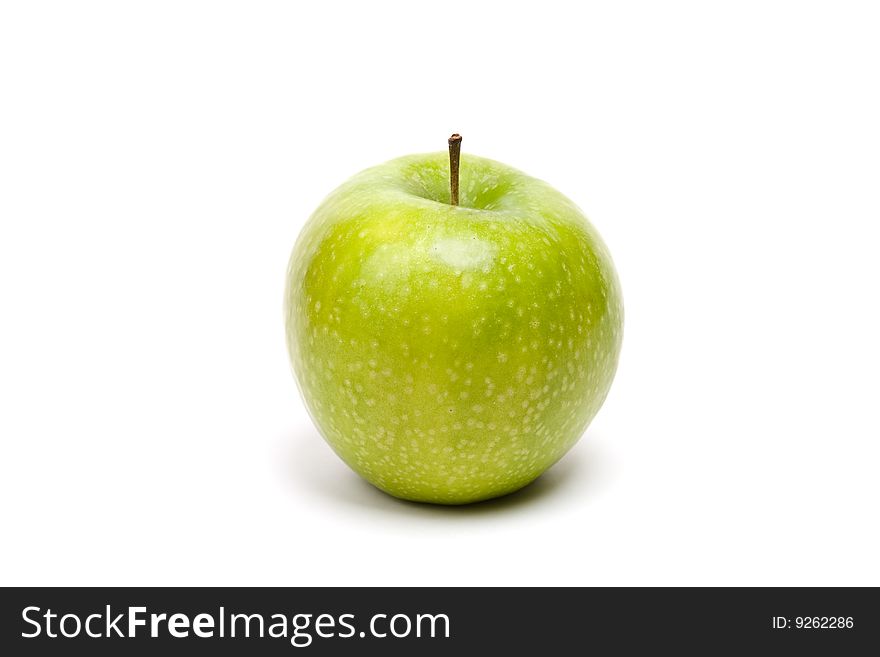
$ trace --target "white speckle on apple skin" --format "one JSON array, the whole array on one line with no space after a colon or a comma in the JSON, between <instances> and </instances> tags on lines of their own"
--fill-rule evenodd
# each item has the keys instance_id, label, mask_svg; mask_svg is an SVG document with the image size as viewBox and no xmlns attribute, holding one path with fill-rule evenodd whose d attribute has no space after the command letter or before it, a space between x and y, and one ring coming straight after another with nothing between
<instances>
[{"instance_id":1,"label":"white speckle on apple skin","mask_svg":"<svg viewBox=\"0 0 880 657\"><path fill-rule=\"evenodd\" d=\"M291 256L285 302L288 346L297 381L311 415L329 445L357 472L384 491L406 499L447 504L468 503L502 495L530 483L576 443L606 397L614 375L621 342L623 314L619 285L607 248L576 206L549 186L501 164L463 155L461 207L448 205L446 154L403 157L358 174L329 196L308 221Z\"/></svg>"}]
</instances>

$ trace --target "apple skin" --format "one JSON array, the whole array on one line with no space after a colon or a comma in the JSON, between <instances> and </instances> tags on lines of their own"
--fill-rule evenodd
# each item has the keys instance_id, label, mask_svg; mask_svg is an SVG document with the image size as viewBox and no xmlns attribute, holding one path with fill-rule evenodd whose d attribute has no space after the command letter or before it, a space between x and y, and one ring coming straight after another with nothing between
<instances>
[{"instance_id":1,"label":"apple skin","mask_svg":"<svg viewBox=\"0 0 880 657\"><path fill-rule=\"evenodd\" d=\"M285 301L286 335L294 373L311 417L330 446L358 474L385 492L406 500L459 505L505 495L530 483L573 447L605 400L615 372L622 338L623 307L618 279L606 246L575 204L548 185L501 163L465 154L461 161L460 206L449 205L449 166L446 153L405 156L359 173L330 194L307 222L296 243L289 263Z\"/></svg>"}]
</instances>

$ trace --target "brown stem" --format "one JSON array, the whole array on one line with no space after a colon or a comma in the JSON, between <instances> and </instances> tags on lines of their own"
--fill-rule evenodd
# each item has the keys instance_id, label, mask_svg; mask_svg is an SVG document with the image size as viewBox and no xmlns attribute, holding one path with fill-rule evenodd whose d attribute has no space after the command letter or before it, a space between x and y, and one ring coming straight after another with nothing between
<instances>
[{"instance_id":1,"label":"brown stem","mask_svg":"<svg viewBox=\"0 0 880 657\"><path fill-rule=\"evenodd\" d=\"M459 180L460 158L461 143L462 139L461 135L455 133L449 137L448 141L449 149L450 171L450 203L456 207L459 203Z\"/></svg>"}]
</instances>

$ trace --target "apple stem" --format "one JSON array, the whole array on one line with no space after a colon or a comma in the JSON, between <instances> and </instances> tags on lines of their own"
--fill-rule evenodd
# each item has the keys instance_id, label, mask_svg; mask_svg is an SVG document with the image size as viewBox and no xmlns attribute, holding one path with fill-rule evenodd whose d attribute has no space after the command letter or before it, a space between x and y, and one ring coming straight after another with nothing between
<instances>
[{"instance_id":1,"label":"apple stem","mask_svg":"<svg viewBox=\"0 0 880 657\"><path fill-rule=\"evenodd\" d=\"M448 141L449 149L450 171L450 203L454 206L459 206L459 180L460 158L461 143L462 139L461 135L455 133L449 137Z\"/></svg>"}]
</instances>

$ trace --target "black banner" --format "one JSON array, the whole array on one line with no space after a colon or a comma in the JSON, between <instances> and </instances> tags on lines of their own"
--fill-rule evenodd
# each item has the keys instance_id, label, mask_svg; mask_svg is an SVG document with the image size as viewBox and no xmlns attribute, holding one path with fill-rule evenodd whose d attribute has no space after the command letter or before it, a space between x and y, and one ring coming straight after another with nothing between
<instances>
[{"instance_id":1,"label":"black banner","mask_svg":"<svg viewBox=\"0 0 880 657\"><path fill-rule=\"evenodd\" d=\"M880 646L880 599L876 588L795 588L552 589L546 588L460 589L392 588L8 588L2 590L0 655L87 654L91 655L296 654L327 655L586 654L599 649L606 655L648 649L676 654L710 654L732 650L780 654L863 654Z\"/></svg>"}]
</instances>

